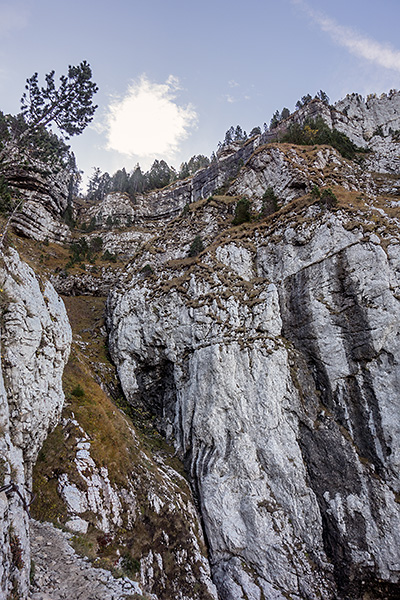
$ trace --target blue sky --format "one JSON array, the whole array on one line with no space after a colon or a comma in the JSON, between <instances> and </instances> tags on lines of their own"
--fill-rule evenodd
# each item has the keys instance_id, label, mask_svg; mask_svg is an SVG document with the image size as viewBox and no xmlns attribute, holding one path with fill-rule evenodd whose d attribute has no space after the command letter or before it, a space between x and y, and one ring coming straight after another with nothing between
<instances>
[{"instance_id":1,"label":"blue sky","mask_svg":"<svg viewBox=\"0 0 400 600\"><path fill-rule=\"evenodd\" d=\"M326 91L333 102L354 91L366 95L400 88L399 0L273 0L214 0L192 1L82 0L17 0L6 2L0 1L0 109L4 112L17 113L26 78L37 72L42 76L54 68L60 76L69 66L88 60L100 90L95 99L99 107L93 124L80 136L70 141L80 166L88 177L95 166L112 173L123 166L129 171L139 162L146 170L155 158L163 158L175 167L194 154L211 154L230 126L239 124L246 130L269 121L274 111L285 106L292 110L297 100L306 93L314 94L320 89Z\"/></svg>"}]
</instances>

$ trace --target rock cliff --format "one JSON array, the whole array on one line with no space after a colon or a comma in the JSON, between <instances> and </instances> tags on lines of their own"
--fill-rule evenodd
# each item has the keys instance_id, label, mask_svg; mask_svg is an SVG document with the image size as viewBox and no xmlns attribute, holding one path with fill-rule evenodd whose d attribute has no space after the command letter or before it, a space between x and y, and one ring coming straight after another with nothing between
<instances>
[{"instance_id":1,"label":"rock cliff","mask_svg":"<svg viewBox=\"0 0 400 600\"><path fill-rule=\"evenodd\" d=\"M392 200L375 204L361 201L357 194L343 190L340 205L332 210L319 201L295 201L265 222L223 234L195 261L168 261L143 280L132 273L129 287L113 291L109 300L110 346L126 397L134 405L144 405L155 413L158 428L171 439L187 467L199 499L215 582L222 600L273 598L368 598L397 597L400 570L398 447L399 425L398 416L399 273L398 223L392 216Z\"/></svg>"},{"instance_id":2,"label":"rock cliff","mask_svg":"<svg viewBox=\"0 0 400 600\"><path fill-rule=\"evenodd\" d=\"M12 220L13 228L22 236L41 241L47 240L51 241L64 242L70 240L70 229L62 218L69 206L70 196L69 190L71 174L65 167L46 166L38 162L33 173L27 174L25 169L16 172L11 181L19 190L21 202Z\"/></svg>"},{"instance_id":3,"label":"rock cliff","mask_svg":"<svg viewBox=\"0 0 400 600\"><path fill-rule=\"evenodd\" d=\"M158 600L213 600L217 598L215 587L211 580L210 569L199 514L181 464L151 423L141 427L140 422L146 420L142 410L133 415L136 425L118 409L110 394L120 403L118 384L113 378L114 369L104 352L105 331L103 318L104 298L78 297L64 298L72 326L74 339L70 358L64 373L65 405L60 423L49 436L40 452L34 472L34 491L36 498L32 508L34 516L43 521L49 521L71 533L70 541L78 552L90 558L95 567L107 569L120 578L123 574L126 585L124 589L112 578L95 591L88 589L79 597L104 599L104 588L118 600L126 594L136 592ZM55 536L49 528L38 534L46 541L37 540L38 526L33 526L34 560L38 568L34 589L46 590L53 600L62 600L66 588L73 598L72 576L64 583L62 556L54 556L51 571L43 557L47 539ZM70 552L71 570L80 572L79 564ZM87 577L94 578L91 569Z\"/></svg>"},{"instance_id":4,"label":"rock cliff","mask_svg":"<svg viewBox=\"0 0 400 600\"><path fill-rule=\"evenodd\" d=\"M165 222L174 218L189 204L230 189L228 193L239 194L244 192L232 185L238 176L242 177L248 175L248 161L255 162L254 156L259 148L262 152L266 144L277 141L287 132L291 125L297 123L302 125L309 119L322 118L329 126L343 133L355 144L361 148L371 150L371 154L365 156L361 170L367 172L400 173L400 154L398 150L400 131L400 93L392 89L389 94L382 94L379 98L373 93L365 99L357 93L349 95L331 107L316 98L291 115L274 129L252 138L242 145L234 143L221 149L217 154L214 162L185 180L176 182L164 189L137 196L133 203L125 194L114 193L107 195L103 201L78 212L87 224L91 219L101 228L122 225L128 226L134 224L154 229L161 222ZM298 159L289 155L285 158L278 152L268 152L269 171L265 178L269 185L283 187L287 181L280 182L282 163ZM301 191L308 191L306 182L311 181L309 172L294 183L289 198L299 197ZM339 165L338 159L334 152L321 154L319 161ZM251 189L246 191L250 196L257 195L260 189ZM351 178L348 173L343 176L351 186ZM295 173L289 168L291 180ZM297 169L302 170L299 163Z\"/></svg>"},{"instance_id":5,"label":"rock cliff","mask_svg":"<svg viewBox=\"0 0 400 600\"><path fill-rule=\"evenodd\" d=\"M0 279L1 315L0 442L1 451L0 470L0 485L2 489L0 496L0 597L5 598L25 598L29 586L30 556L28 525L28 506L30 499L32 469L39 450L50 429L56 425L60 415L64 397L61 384L61 376L68 356L71 337L71 332L64 306L51 284L39 281L32 270L20 260L17 253L11 249L1 255Z\"/></svg>"}]
</instances>

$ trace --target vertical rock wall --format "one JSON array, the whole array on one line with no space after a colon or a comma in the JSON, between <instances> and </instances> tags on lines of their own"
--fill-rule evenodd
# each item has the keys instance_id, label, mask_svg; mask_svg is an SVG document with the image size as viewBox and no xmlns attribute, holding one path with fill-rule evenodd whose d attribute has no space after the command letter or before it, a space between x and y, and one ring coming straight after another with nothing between
<instances>
[{"instance_id":1,"label":"vertical rock wall","mask_svg":"<svg viewBox=\"0 0 400 600\"><path fill-rule=\"evenodd\" d=\"M398 501L399 377L399 246L395 236L387 239L384 245L376 234L363 235L359 229L349 230L345 215L324 213L312 206L294 220L256 228L254 236L239 235L235 242L227 239L202 256L200 264L163 273L146 280L133 280L128 291L116 291L110 300L111 348L126 396L134 404L141 403L155 412L159 428L175 441L177 451L183 456L199 498L215 584L222 600L233 600L345 598L396 598L400 574L400 513ZM167 283L160 287L159 276Z\"/></svg>"},{"instance_id":2,"label":"vertical rock wall","mask_svg":"<svg viewBox=\"0 0 400 600\"><path fill-rule=\"evenodd\" d=\"M0 402L0 487L4 488L0 495L0 596L7 599L26 598L29 583L30 559L27 506L30 500L31 471L38 452L49 430L57 424L64 398L61 383L61 377L69 352L71 332L63 303L49 283L42 285L31 269L21 261L15 251L10 250L1 256L0 275L1 347Z\"/></svg>"}]
</instances>

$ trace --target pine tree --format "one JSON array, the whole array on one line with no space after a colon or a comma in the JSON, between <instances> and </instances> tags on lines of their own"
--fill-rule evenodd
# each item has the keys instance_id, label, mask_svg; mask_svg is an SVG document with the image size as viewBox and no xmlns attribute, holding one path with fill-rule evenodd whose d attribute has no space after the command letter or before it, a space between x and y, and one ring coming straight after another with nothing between
<instances>
[{"instance_id":1,"label":"pine tree","mask_svg":"<svg viewBox=\"0 0 400 600\"><path fill-rule=\"evenodd\" d=\"M56 124L61 132L70 136L80 134L92 120L97 106L93 105L92 100L94 95L98 90L97 85L91 81L92 73L90 66L85 60L78 66L69 66L67 75L61 75L58 89L54 81L55 75L55 70L45 75L46 87L39 87L38 80L38 72L26 81L25 91L21 99L22 114L30 132L37 130L41 126L46 127L52 123Z\"/></svg>"}]
</instances>

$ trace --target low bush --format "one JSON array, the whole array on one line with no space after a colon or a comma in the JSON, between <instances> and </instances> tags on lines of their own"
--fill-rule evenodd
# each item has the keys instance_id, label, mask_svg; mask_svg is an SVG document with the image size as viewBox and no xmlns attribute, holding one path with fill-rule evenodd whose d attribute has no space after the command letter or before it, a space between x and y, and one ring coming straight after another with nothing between
<instances>
[{"instance_id":1,"label":"low bush","mask_svg":"<svg viewBox=\"0 0 400 600\"><path fill-rule=\"evenodd\" d=\"M203 242L199 234L194 239L189 249L188 256L190 257L194 257L204 250L204 247Z\"/></svg>"},{"instance_id":2,"label":"low bush","mask_svg":"<svg viewBox=\"0 0 400 600\"><path fill-rule=\"evenodd\" d=\"M235 225L239 225L243 223L247 222L251 220L250 207L250 201L246 198L241 198L237 203L235 209L235 214L231 224Z\"/></svg>"},{"instance_id":3,"label":"low bush","mask_svg":"<svg viewBox=\"0 0 400 600\"><path fill-rule=\"evenodd\" d=\"M337 198L331 188L324 188L321 192L320 196L320 200L321 204L327 208L332 208L337 205Z\"/></svg>"},{"instance_id":4,"label":"low bush","mask_svg":"<svg viewBox=\"0 0 400 600\"><path fill-rule=\"evenodd\" d=\"M80 384L77 384L71 391L71 395L72 395L77 398L81 398L85 396L85 394L84 390Z\"/></svg>"},{"instance_id":5,"label":"low bush","mask_svg":"<svg viewBox=\"0 0 400 600\"><path fill-rule=\"evenodd\" d=\"M278 199L272 187L270 185L264 193L262 199L261 216L264 217L268 216L272 214L278 210Z\"/></svg>"},{"instance_id":6,"label":"low bush","mask_svg":"<svg viewBox=\"0 0 400 600\"><path fill-rule=\"evenodd\" d=\"M302 145L328 145L334 147L344 158L353 159L358 152L366 152L366 149L357 146L343 133L335 129L330 129L326 122L320 116L315 119L307 119L303 126L295 122L290 126L286 134L281 137L279 141Z\"/></svg>"}]
</instances>

